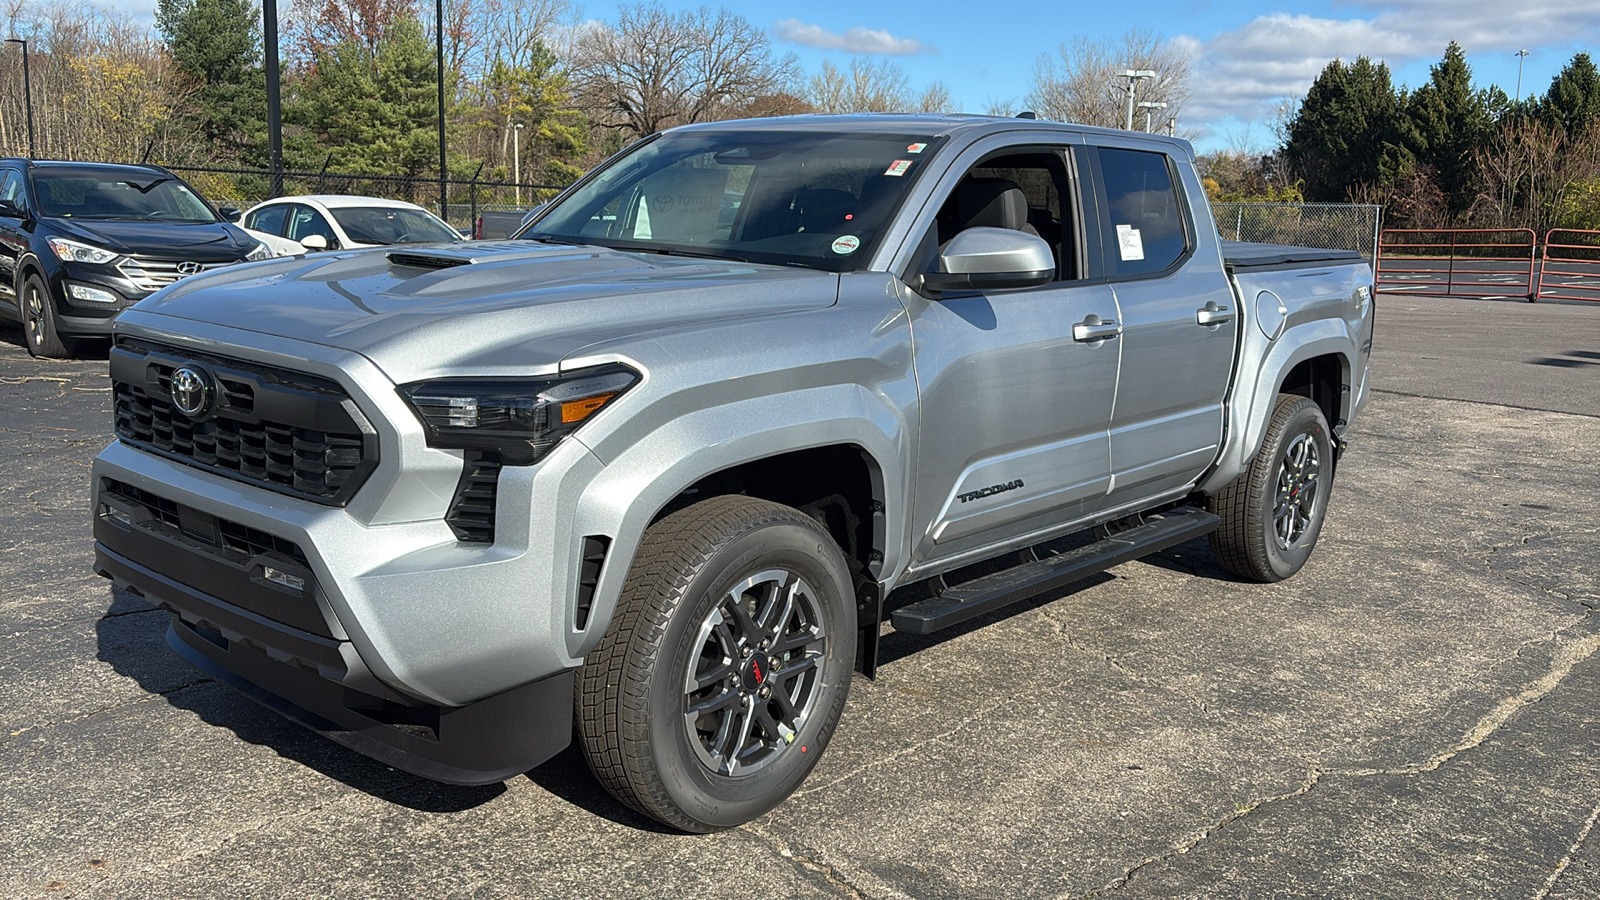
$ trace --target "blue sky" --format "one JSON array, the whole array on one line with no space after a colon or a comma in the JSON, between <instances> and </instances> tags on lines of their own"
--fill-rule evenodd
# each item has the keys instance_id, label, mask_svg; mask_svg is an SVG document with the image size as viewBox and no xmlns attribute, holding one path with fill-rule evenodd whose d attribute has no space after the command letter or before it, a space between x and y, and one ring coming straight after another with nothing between
<instances>
[{"instance_id":1,"label":"blue sky","mask_svg":"<svg viewBox=\"0 0 1600 900\"><path fill-rule=\"evenodd\" d=\"M846 65L856 49L875 59L890 58L904 69L915 88L936 79L947 84L958 109L981 113L991 100L1021 100L1028 92L1036 61L1073 37L1116 38L1132 27L1146 28L1190 46L1194 54L1192 97L1182 127L1200 132L1195 143L1203 151L1248 143L1263 152L1273 144L1270 128L1273 107L1282 96L1301 97L1328 60L1365 55L1388 62L1397 83L1420 85L1452 39L1463 45L1478 85L1499 84L1509 95L1516 90L1518 50L1527 49L1522 76L1522 94L1541 93L1574 53L1583 50L1600 58L1600 0L1349 0L1345 2L1270 4L1237 0L1140 0L1136 2L929 0L887 2L814 0L805 4L731 3L727 6L772 33L776 49L795 52L806 70L815 71L825 59ZM584 18L613 19L616 2L588 2L583 7ZM662 0L670 8L692 8L703 4L690 0Z\"/></svg>"},{"instance_id":2,"label":"blue sky","mask_svg":"<svg viewBox=\"0 0 1600 900\"><path fill-rule=\"evenodd\" d=\"M1271 5L1255 0L1154 0L1094 2L1018 0L895 0L891 2L816 0L802 4L661 0L669 9L724 5L768 31L778 52L795 52L807 72L815 72L825 59L843 67L855 55L892 60L903 68L916 89L936 79L947 85L958 110L982 113L991 101L1013 100L1021 109L1037 60L1073 37L1117 38L1130 28L1148 28L1193 51L1192 97L1181 125L1204 151L1233 147L1269 151L1273 108L1284 97L1301 97L1328 60L1365 55L1388 62L1397 83L1418 86L1452 39L1463 45L1478 85L1496 84L1513 94L1518 76L1517 50L1528 49L1522 73L1522 94L1542 93L1563 65L1580 49L1600 58L1600 0L1349 0ZM582 19L614 20L617 0L579 0ZM154 0L98 0L148 19Z\"/></svg>"}]
</instances>

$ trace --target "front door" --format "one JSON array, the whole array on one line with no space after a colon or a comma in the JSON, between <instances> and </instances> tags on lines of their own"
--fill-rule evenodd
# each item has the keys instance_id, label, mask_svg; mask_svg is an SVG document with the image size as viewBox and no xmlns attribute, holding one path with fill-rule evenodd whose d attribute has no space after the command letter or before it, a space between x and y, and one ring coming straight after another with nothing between
<instances>
[{"instance_id":1,"label":"front door","mask_svg":"<svg viewBox=\"0 0 1600 900\"><path fill-rule=\"evenodd\" d=\"M912 567L948 567L1000 544L1051 531L1100 509L1110 482L1108 431L1118 375L1120 344L1113 332L1119 314L1111 287L1085 280L1072 177L1063 148L1029 148L988 156L967 172L962 181L979 180L1009 211L996 218L995 207L987 207L979 223L1037 233L1057 252L1058 280L1034 289L979 292L933 300L906 290L921 403ZM965 189L958 183L942 207L927 243L943 242L970 224L960 206ZM1074 325L1113 322L1094 340L1074 340ZM1013 186L1027 199L1020 214Z\"/></svg>"}]
</instances>

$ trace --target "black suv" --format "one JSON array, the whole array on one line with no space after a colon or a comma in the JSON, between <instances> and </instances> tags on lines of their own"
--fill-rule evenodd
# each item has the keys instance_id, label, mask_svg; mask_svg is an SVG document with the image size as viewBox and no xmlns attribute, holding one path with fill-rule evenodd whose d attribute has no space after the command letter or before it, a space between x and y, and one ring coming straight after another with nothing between
<instances>
[{"instance_id":1,"label":"black suv","mask_svg":"<svg viewBox=\"0 0 1600 900\"><path fill-rule=\"evenodd\" d=\"M215 208L170 171L154 166L38 161L0 158L0 312L22 322L29 352L40 357L71 356L79 339L109 336L112 318L120 310L183 276L241 261L270 258L272 251L233 224L239 211Z\"/></svg>"}]
</instances>

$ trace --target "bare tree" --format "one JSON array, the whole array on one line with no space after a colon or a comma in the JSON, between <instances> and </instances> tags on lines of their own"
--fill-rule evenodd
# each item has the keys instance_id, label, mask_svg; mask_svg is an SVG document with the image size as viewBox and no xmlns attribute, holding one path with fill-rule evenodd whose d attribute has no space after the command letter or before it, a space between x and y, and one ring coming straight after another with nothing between
<instances>
[{"instance_id":1,"label":"bare tree","mask_svg":"<svg viewBox=\"0 0 1600 900\"><path fill-rule=\"evenodd\" d=\"M1169 123L1180 118L1189 96L1190 55L1180 47L1165 41L1153 31L1138 29L1128 31L1117 41L1079 37L1059 46L1055 56L1043 55L1036 63L1032 90L1026 102L1042 118L1115 128L1126 127L1128 80L1118 73L1127 70L1149 70L1157 73L1153 78L1141 79L1137 87L1137 100L1167 105L1152 112L1152 130L1165 132ZM1135 127L1141 129L1145 114L1136 110Z\"/></svg>"},{"instance_id":2,"label":"bare tree","mask_svg":"<svg viewBox=\"0 0 1600 900\"><path fill-rule=\"evenodd\" d=\"M615 25L596 25L581 32L572 44L570 65L577 99L595 121L633 136L643 136L674 125L727 118L759 97L780 94L795 80L796 64L793 57L774 58L766 33L727 9L671 12L654 2L623 6Z\"/></svg>"},{"instance_id":3,"label":"bare tree","mask_svg":"<svg viewBox=\"0 0 1600 900\"><path fill-rule=\"evenodd\" d=\"M914 92L903 69L892 61L884 60L874 63L862 57L855 57L847 69L841 69L829 61L824 61L819 72L810 79L808 86L810 102L817 112L834 114L871 113L945 112L950 104L949 89L941 82L935 81L918 93Z\"/></svg>"}]
</instances>

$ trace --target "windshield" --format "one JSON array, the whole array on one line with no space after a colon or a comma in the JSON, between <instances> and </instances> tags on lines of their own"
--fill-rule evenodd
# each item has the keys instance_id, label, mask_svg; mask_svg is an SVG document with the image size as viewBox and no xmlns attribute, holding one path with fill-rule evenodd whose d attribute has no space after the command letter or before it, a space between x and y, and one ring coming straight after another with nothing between
<instances>
[{"instance_id":1,"label":"windshield","mask_svg":"<svg viewBox=\"0 0 1600 900\"><path fill-rule=\"evenodd\" d=\"M32 180L42 217L109 220L116 219L154 220L189 223L213 223L218 221L210 207L175 177L145 170L34 169Z\"/></svg>"},{"instance_id":2,"label":"windshield","mask_svg":"<svg viewBox=\"0 0 1600 900\"><path fill-rule=\"evenodd\" d=\"M391 207L350 207L329 209L350 240L359 243L382 245L409 243L458 241L462 239L459 233L425 211Z\"/></svg>"},{"instance_id":3,"label":"windshield","mask_svg":"<svg viewBox=\"0 0 1600 900\"><path fill-rule=\"evenodd\" d=\"M611 163L539 219L520 237L603 245L615 248L805 266L837 272L852 271L864 263L874 241L936 147L936 139L925 135L861 135L815 132L693 131L664 134Z\"/></svg>"}]
</instances>

